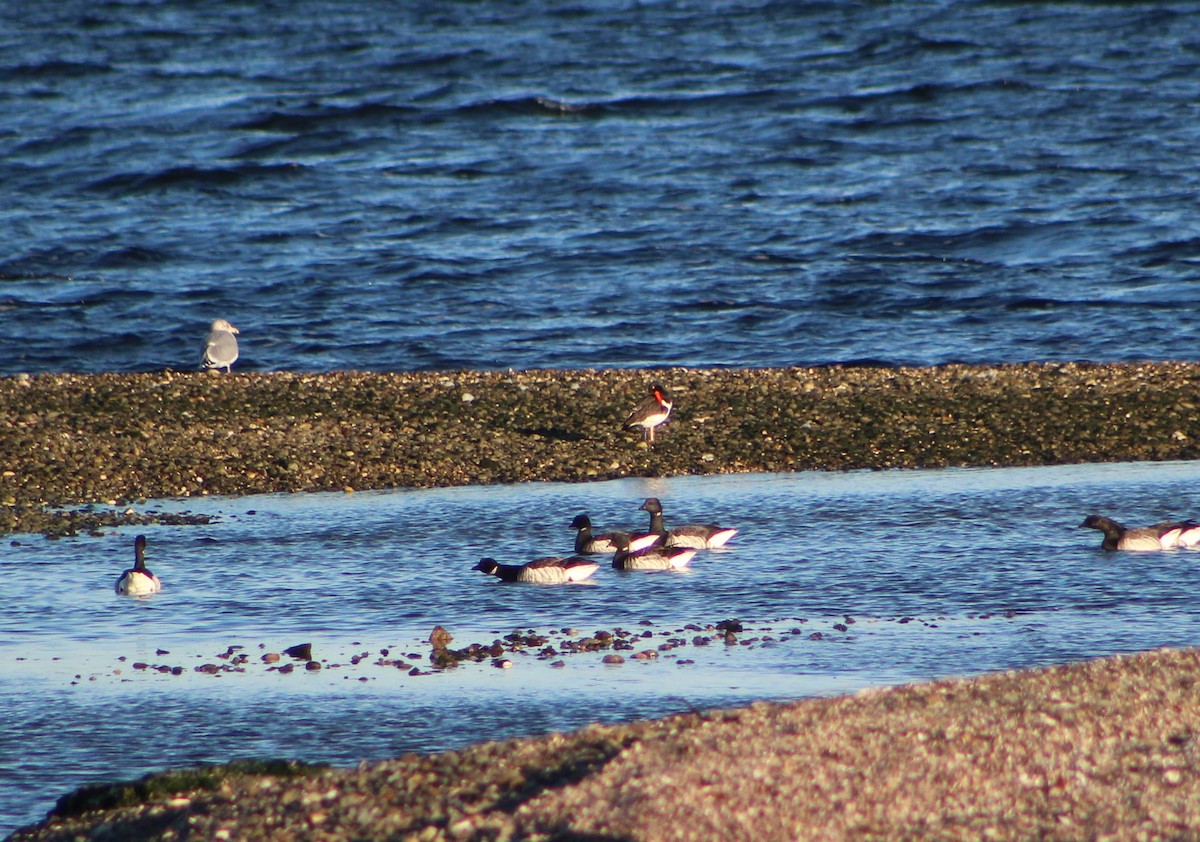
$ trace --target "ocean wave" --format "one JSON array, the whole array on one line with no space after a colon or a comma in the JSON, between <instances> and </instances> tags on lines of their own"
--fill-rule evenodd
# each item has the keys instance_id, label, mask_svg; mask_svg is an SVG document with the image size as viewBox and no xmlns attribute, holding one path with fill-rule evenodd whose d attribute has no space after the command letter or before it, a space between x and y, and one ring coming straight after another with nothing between
<instances>
[{"instance_id":1,"label":"ocean wave","mask_svg":"<svg viewBox=\"0 0 1200 842\"><path fill-rule=\"evenodd\" d=\"M879 359L891 362L1176 355L1195 345L1187 319L1169 317L1164 301L1188 309L1200 253L1191 223L1200 179L1188 115L1200 95L1189 18L1144 4L885 4L796 3L558 5L364 4L342 17L274 4L232 8L204 0L183 4L114 4L83 15L74 6L36 4L6 19L13 29L0 68L9 120L0 131L0 179L7 187L0 215L0 280L23 316L0 346L10 370L127 370L194 361L189 336L219 315L240 326L245 369L717 364L764 365ZM145 341L131 351L96 344L67 353L77 333L103 334L128 320Z\"/></svg>"},{"instance_id":2,"label":"ocean wave","mask_svg":"<svg viewBox=\"0 0 1200 842\"><path fill-rule=\"evenodd\" d=\"M293 178L301 174L306 168L298 163L272 165L262 164L243 164L225 167L204 167L184 165L149 173L129 172L116 174L99 179L86 185L86 189L116 195L126 195L180 188L209 189L220 187L225 188L248 182L277 181L283 178Z\"/></svg>"},{"instance_id":3,"label":"ocean wave","mask_svg":"<svg viewBox=\"0 0 1200 842\"><path fill-rule=\"evenodd\" d=\"M421 109L410 106L376 102L364 102L348 105L312 105L289 111L270 111L250 119L235 123L233 128L244 131L294 133L299 134L347 126L377 126L405 120L421 113Z\"/></svg>"},{"instance_id":4,"label":"ocean wave","mask_svg":"<svg viewBox=\"0 0 1200 842\"><path fill-rule=\"evenodd\" d=\"M39 62L8 65L0 65L0 80L16 81L27 80L70 79L95 76L111 72L114 68L106 63L101 62L53 59Z\"/></svg>"}]
</instances>

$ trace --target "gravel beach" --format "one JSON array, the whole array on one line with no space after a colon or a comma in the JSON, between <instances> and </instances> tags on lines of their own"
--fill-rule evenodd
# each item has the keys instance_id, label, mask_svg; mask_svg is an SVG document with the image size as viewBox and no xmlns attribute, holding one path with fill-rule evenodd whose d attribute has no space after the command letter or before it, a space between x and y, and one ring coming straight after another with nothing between
<instances>
[{"instance_id":1,"label":"gravel beach","mask_svg":"<svg viewBox=\"0 0 1200 842\"><path fill-rule=\"evenodd\" d=\"M1051 668L872 690L849 696L684 715L620 726L592 726L570 734L475 745L462 751L404 757L351 769L216 770L205 775L167 774L123 787L93 788L64 798L50 821L12 835L13 841L233 839L312 840L741 840L763 842L798 840L1039 839L1195 839L1200 833L1200 780L1196 743L1200 728L1200 653L1190 650L1152 652Z\"/></svg>"},{"instance_id":2,"label":"gravel beach","mask_svg":"<svg viewBox=\"0 0 1200 842\"><path fill-rule=\"evenodd\" d=\"M833 470L1185 459L1200 457L1200 420L1194 412L1200 366L1188 362L1121 365L1050 364L989 367L470 372L396 374L182 373L18 376L0 379L0 524L4 531L64 536L148 520L193 523L185 498L208 494L412 487L754 471ZM1194 743L1200 733L1200 653L1186 650L1154 652L1052 668L884 689L844 697L694 714L391 760L354 769L220 767L197 774L170 773L127 786L96 787L64 797L55 816L13 840L136 839L401 839L742 840L837 839L1200 839L1200 769ZM676 407L650 449L620 422L655 381L670 389ZM164 515L125 510L129 501L174 497Z\"/></svg>"},{"instance_id":3,"label":"gravel beach","mask_svg":"<svg viewBox=\"0 0 1200 842\"><path fill-rule=\"evenodd\" d=\"M147 519L188 522L185 499L174 511L153 516L126 514L123 504L135 500L288 491L328 491L737 472L1036 465L1081 462L1200 458L1200 416L1196 412L1200 364L1149 363L1132 365L1036 364L992 367L763 369L741 370L691 369L409 373L258 374L184 373L19 376L0 379L0 531L63 535ZM671 391L676 406L651 449L620 423L655 381Z\"/></svg>"}]
</instances>

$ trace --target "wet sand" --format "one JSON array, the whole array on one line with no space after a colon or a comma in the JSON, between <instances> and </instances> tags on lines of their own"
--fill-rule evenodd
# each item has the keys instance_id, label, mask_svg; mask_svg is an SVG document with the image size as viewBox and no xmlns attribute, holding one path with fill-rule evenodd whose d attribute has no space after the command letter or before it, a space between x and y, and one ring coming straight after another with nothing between
<instances>
[{"instance_id":1,"label":"wet sand","mask_svg":"<svg viewBox=\"0 0 1200 842\"><path fill-rule=\"evenodd\" d=\"M1200 420L1194 412L1200 366L1180 362L1137 365L1037 365L919 369L842 369L470 372L427 374L240 374L54 375L0 380L0 490L5 530L69 534L131 519L121 503L151 497L552 480L743 471L1047 464L1092 461L1196 459L1200 450ZM14 839L746 839L1200 838L1200 777L1195 745L1200 729L1200 653L1188 651L1146 653L1055 668L892 688L845 697L704 713L403 758L352 770L274 769L266 776L234 768L81 792L64 799L60 816ZM619 423L654 380L673 390L677 407L652 450ZM56 512L47 507L86 505L91 511Z\"/></svg>"}]
</instances>

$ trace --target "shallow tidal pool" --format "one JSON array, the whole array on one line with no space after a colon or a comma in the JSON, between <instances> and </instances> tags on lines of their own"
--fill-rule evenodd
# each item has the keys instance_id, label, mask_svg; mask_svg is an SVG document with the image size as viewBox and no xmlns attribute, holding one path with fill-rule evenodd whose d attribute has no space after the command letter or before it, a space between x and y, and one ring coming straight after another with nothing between
<instances>
[{"instance_id":1,"label":"shallow tidal pool","mask_svg":"<svg viewBox=\"0 0 1200 842\"><path fill-rule=\"evenodd\" d=\"M1077 526L1095 511L1135 526L1200 514L1200 462L1085 465L1042 468L748 475L405 491L152 501L146 507L214 514L208 526L157 526L60 541L13 535L0 549L0 697L0 834L42 817L58 796L85 782L129 778L168 767L249 757L281 757L343 764L502 738L748 702L838 693L899 682L1040 665L1128 651L1200 643L1200 613L1192 597L1200 580L1200 551L1147 554L1104 553L1097 533ZM470 569L484 555L509 564L572 552L571 518L585 511L597 527L641 530L649 520L638 508L648 495L662 499L667 525L714 521L741 530L726 549L699 552L688 570L676 573L619 573L606 564L586 583L557 586L509 585ZM163 592L144 598L117 597L112 584L132 559L134 534L148 536L147 565L163 580ZM434 670L428 635L439 624L453 636L450 648L501 641L503 655ZM317 669L282 653L290 646L308 643ZM585 642L611 633L602 649Z\"/></svg>"}]
</instances>

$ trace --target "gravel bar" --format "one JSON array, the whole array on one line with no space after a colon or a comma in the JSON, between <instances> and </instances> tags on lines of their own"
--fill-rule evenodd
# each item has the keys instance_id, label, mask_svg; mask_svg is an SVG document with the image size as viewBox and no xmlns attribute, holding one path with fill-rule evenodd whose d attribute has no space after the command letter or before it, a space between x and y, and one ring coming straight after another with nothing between
<instances>
[{"instance_id":1,"label":"gravel bar","mask_svg":"<svg viewBox=\"0 0 1200 842\"><path fill-rule=\"evenodd\" d=\"M329 491L738 472L1035 465L1103 461L1194 459L1200 457L1200 414L1195 413L1200 365L1164 362L1140 364L1027 364L990 367L955 365L926 368L838 367L775 369L691 369L398 373L181 373L14 376L0 381L0 531L63 535L144 521L194 522L185 510L151 515L125 511L132 500L291 491ZM675 409L651 449L620 423L655 381L665 384L674 396Z\"/></svg>"}]
</instances>

